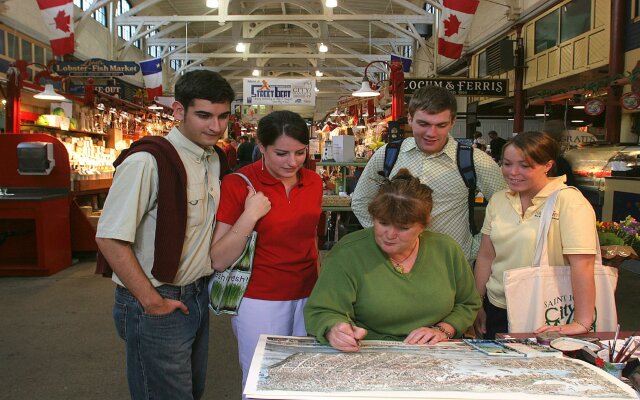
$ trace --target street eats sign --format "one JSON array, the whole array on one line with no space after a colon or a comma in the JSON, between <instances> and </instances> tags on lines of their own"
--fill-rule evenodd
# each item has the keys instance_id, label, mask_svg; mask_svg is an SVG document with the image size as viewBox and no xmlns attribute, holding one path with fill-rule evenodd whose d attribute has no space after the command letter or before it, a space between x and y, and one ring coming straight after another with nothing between
<instances>
[{"instance_id":1,"label":"street eats sign","mask_svg":"<svg viewBox=\"0 0 640 400\"><path fill-rule=\"evenodd\" d=\"M246 105L299 105L314 106L316 97L315 84L315 80L311 79L291 79L269 78L261 77L263 78L245 78L243 81L243 103Z\"/></svg>"},{"instance_id":2,"label":"street eats sign","mask_svg":"<svg viewBox=\"0 0 640 400\"><path fill-rule=\"evenodd\" d=\"M411 95L418 89L424 86L439 86L445 88L457 96L475 96L498 97L508 97L508 79L476 79L432 78L417 78L415 79L405 79L405 85L404 89L405 95Z\"/></svg>"}]
</instances>

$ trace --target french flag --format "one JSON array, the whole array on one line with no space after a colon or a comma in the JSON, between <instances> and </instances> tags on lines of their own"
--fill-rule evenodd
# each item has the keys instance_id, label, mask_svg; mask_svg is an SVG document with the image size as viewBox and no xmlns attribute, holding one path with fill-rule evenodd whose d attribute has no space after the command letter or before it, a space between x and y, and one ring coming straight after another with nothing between
<instances>
[{"instance_id":1,"label":"french flag","mask_svg":"<svg viewBox=\"0 0 640 400\"><path fill-rule=\"evenodd\" d=\"M479 0L444 0L439 26L438 53L444 57L456 60L461 57L462 52L466 37L471 25L473 17L479 4Z\"/></svg>"},{"instance_id":2,"label":"french flag","mask_svg":"<svg viewBox=\"0 0 640 400\"><path fill-rule=\"evenodd\" d=\"M75 45L73 19L74 3L70 0L36 0L41 11L44 21L50 32L50 44L52 48L52 52L54 56L61 56L67 54L73 54Z\"/></svg>"},{"instance_id":3,"label":"french flag","mask_svg":"<svg viewBox=\"0 0 640 400\"><path fill-rule=\"evenodd\" d=\"M152 100L157 96L162 96L162 62L160 58L148 60L139 62L143 76L144 82L149 99Z\"/></svg>"}]
</instances>

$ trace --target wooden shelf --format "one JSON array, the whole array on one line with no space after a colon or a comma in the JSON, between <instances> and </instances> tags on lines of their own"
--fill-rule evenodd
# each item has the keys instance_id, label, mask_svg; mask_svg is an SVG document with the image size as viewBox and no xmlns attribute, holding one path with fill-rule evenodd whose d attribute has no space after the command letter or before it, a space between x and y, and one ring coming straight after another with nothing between
<instances>
[{"instance_id":1,"label":"wooden shelf","mask_svg":"<svg viewBox=\"0 0 640 400\"><path fill-rule=\"evenodd\" d=\"M76 195L91 194L86 192L96 192L107 191L110 187L112 183L112 179L86 179L84 180L73 180L72 193Z\"/></svg>"},{"instance_id":2,"label":"wooden shelf","mask_svg":"<svg viewBox=\"0 0 640 400\"><path fill-rule=\"evenodd\" d=\"M46 133L65 134L77 136L87 135L105 137L109 135L105 133L99 133L91 132L76 130L68 129L70 130L63 130L59 128L49 126L45 126L32 124L21 124L21 130L25 133Z\"/></svg>"}]
</instances>

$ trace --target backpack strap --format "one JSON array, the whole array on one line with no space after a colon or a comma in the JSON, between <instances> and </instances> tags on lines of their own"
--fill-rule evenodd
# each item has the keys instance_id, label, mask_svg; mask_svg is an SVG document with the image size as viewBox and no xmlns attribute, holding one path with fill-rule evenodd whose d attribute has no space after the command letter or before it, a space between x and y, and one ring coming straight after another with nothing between
<instances>
[{"instance_id":1,"label":"backpack strap","mask_svg":"<svg viewBox=\"0 0 640 400\"><path fill-rule=\"evenodd\" d=\"M382 171L378 171L378 174L388 179L397 160L401 146L404 140L404 138L401 139L388 143L385 149L384 162Z\"/></svg>"},{"instance_id":2,"label":"backpack strap","mask_svg":"<svg viewBox=\"0 0 640 400\"><path fill-rule=\"evenodd\" d=\"M474 215L475 196L477 183L477 178L473 158L473 147L462 143L458 143L457 150L456 159L459 172L468 190L469 225L471 233L475 236L479 231L477 227L476 227Z\"/></svg>"}]
</instances>

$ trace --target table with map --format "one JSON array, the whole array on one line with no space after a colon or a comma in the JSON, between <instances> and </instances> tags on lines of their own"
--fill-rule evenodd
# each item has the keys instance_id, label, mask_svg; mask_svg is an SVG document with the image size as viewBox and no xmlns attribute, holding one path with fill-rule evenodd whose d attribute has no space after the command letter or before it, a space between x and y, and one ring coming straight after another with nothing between
<instances>
[{"instance_id":1,"label":"table with map","mask_svg":"<svg viewBox=\"0 0 640 400\"><path fill-rule=\"evenodd\" d=\"M313 338L262 335L254 356L244 393L248 398L263 399L392 399L526 399L544 400L577 399L638 399L636 392L629 386L596 367L581 361L568 358L542 357L494 357L483 354L462 342L446 342L435 345L407 345L400 342L374 341L363 341L359 353L344 353L319 343Z\"/></svg>"}]
</instances>

